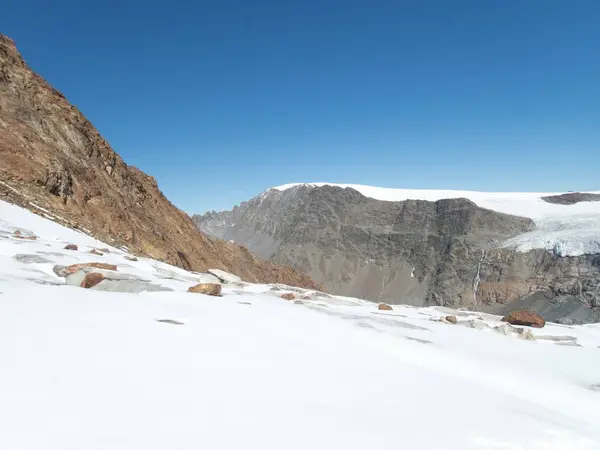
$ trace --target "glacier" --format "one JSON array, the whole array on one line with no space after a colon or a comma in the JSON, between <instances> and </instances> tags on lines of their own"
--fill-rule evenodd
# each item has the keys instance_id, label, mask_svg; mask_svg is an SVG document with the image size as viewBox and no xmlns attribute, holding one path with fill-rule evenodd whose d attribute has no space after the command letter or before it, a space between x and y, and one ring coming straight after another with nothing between
<instances>
[{"instance_id":1,"label":"glacier","mask_svg":"<svg viewBox=\"0 0 600 450\"><path fill-rule=\"evenodd\" d=\"M555 204L546 202L541 198L559 195L564 193L491 192L452 190L403 189L377 187L355 184L341 184L321 182L317 183L294 183L278 186L270 189L282 191L301 186L315 187L330 186L353 189L368 197L383 201L393 201L416 200L435 201L454 198L468 198L480 207L507 214L530 218L536 223L536 230L512 238L502 244L502 246L513 247L520 251L525 252L534 249L544 249L555 252L558 256L575 256L600 253L600 201L592 202L581 202L570 205ZM600 195L600 190L588 193Z\"/></svg>"}]
</instances>

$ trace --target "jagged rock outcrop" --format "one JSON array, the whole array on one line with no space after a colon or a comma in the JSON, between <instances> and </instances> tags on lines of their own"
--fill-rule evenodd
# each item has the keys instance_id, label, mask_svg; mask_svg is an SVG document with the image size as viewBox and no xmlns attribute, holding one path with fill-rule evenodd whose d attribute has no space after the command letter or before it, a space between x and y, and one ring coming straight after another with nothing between
<instances>
[{"instance_id":1,"label":"jagged rock outcrop","mask_svg":"<svg viewBox=\"0 0 600 450\"><path fill-rule=\"evenodd\" d=\"M172 205L159 189L155 179L123 161L79 110L68 102L64 95L53 88L29 68L21 56L12 40L0 34L0 199L16 203L37 213L52 217L63 224L83 230L104 241L126 246L132 251L191 270L202 271L212 268L220 268L237 274L249 282L275 282L314 287L314 283L307 277L291 269L260 260L241 246L208 237L198 231L189 216Z\"/></svg>"},{"instance_id":2,"label":"jagged rock outcrop","mask_svg":"<svg viewBox=\"0 0 600 450\"><path fill-rule=\"evenodd\" d=\"M543 198L541 199L549 203L559 204L564 205L570 205L575 204L581 202L600 202L600 195L592 193L571 192L565 194L550 196L541 197Z\"/></svg>"},{"instance_id":3,"label":"jagged rock outcrop","mask_svg":"<svg viewBox=\"0 0 600 450\"><path fill-rule=\"evenodd\" d=\"M228 211L193 217L199 228L212 235L242 243L261 257L302 270L332 293L355 296L375 301L417 305L440 305L469 308L507 314L514 308L531 309L540 313L548 320L600 321L600 254L564 258L546 249L520 252L502 245L507 239L535 229L532 219L504 214L479 207L470 200L458 198L435 201L410 200L395 202L367 198L354 189L329 186L316 187L300 185L286 190L270 190Z\"/></svg>"}]
</instances>

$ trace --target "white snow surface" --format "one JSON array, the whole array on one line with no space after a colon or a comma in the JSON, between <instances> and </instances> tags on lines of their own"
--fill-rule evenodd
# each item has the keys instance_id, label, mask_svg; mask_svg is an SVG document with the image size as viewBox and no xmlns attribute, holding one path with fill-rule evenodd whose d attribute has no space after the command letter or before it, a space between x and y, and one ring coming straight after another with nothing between
<instances>
[{"instance_id":1,"label":"white snow surface","mask_svg":"<svg viewBox=\"0 0 600 450\"><path fill-rule=\"evenodd\" d=\"M600 449L600 325L564 326L553 324L532 331L537 340L529 341L496 332L500 317L474 312L395 306L393 311L379 311L373 303L350 298L330 296L278 285L225 284L220 298L184 292L201 276L150 259L124 260L127 253L19 208L0 201L0 450L257 449L429 449ZM53 265L90 261L116 263L120 272L132 274L172 288L173 292L115 293L69 286L51 270ZM17 255L40 255L52 262L24 264L13 258ZM310 296L300 304L279 298L284 291ZM436 319L452 312L459 318L456 326ZM16 229L38 239L25 241L12 235ZM103 256L89 255L88 249L109 247ZM63 250L67 243L79 244L79 251ZM160 319L176 320L183 325L156 322Z\"/></svg>"},{"instance_id":2,"label":"white snow surface","mask_svg":"<svg viewBox=\"0 0 600 450\"><path fill-rule=\"evenodd\" d=\"M542 197L564 194L560 193L480 192L474 191L399 189L350 184L320 183L293 183L271 188L280 191L303 185L317 187L328 185L355 189L365 196L384 201L424 200L431 201L454 198L467 198L483 208L507 214L531 218L536 224L536 231L523 234L509 240L503 245L516 247L520 251L528 251L534 249L545 249L553 251L560 256L575 256L600 253L600 202L580 202L573 205L562 205L545 202ZM589 193L600 194L600 190Z\"/></svg>"}]
</instances>

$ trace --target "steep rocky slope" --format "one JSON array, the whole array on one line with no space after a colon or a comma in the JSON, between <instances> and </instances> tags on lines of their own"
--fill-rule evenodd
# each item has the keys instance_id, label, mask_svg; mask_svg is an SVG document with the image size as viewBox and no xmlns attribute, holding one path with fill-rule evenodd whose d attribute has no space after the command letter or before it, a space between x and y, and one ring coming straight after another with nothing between
<instances>
[{"instance_id":1,"label":"steep rocky slope","mask_svg":"<svg viewBox=\"0 0 600 450\"><path fill-rule=\"evenodd\" d=\"M301 185L286 189L272 189L228 211L193 217L199 228L210 234L242 243L261 257L302 270L333 293L395 303L465 307L502 313L519 305L540 311L550 320L596 321L600 319L600 255L559 256L558 252L538 249L526 252L503 245L510 238L535 233L536 225L531 219L485 209L466 199L383 201L367 197L352 188Z\"/></svg>"},{"instance_id":2,"label":"steep rocky slope","mask_svg":"<svg viewBox=\"0 0 600 450\"><path fill-rule=\"evenodd\" d=\"M221 268L238 274L248 281L279 282L296 285L313 286L311 279L291 269L260 260L243 247L208 237L198 231L189 217L171 204L158 188L155 179L123 161L79 110L70 104L63 94L54 89L27 66L12 40L0 34L0 198L17 203L41 214L45 213L68 225L82 229L103 240L126 246L133 251L191 270L204 270L210 268Z\"/></svg>"}]
</instances>

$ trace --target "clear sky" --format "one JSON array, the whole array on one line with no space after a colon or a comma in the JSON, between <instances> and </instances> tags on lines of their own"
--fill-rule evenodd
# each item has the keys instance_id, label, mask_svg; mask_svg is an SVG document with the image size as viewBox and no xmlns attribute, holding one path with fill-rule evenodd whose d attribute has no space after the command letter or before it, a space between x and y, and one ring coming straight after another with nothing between
<instances>
[{"instance_id":1,"label":"clear sky","mask_svg":"<svg viewBox=\"0 0 600 450\"><path fill-rule=\"evenodd\" d=\"M600 190L600 0L338 0L99 1L3 0L0 15L0 32L13 37L28 63L84 112L125 161L156 177L160 187L175 204L190 213L229 208L272 186L299 181L323 181L369 184L390 187L520 191Z\"/></svg>"}]
</instances>

